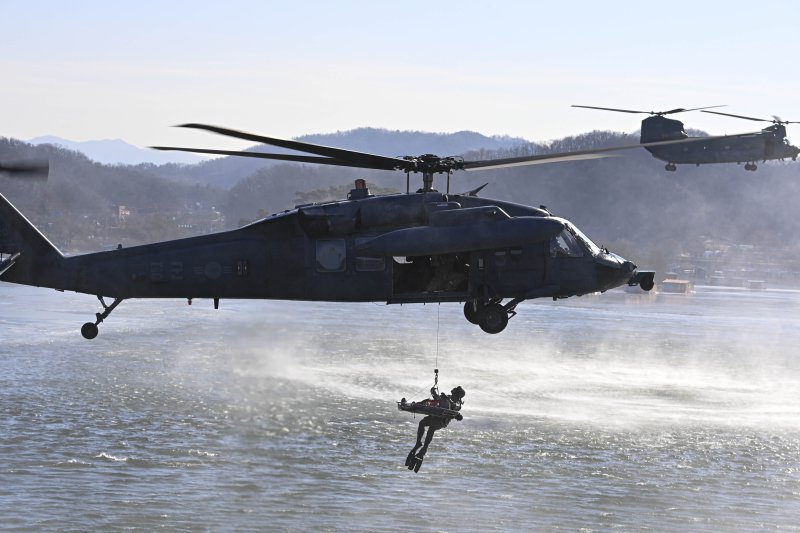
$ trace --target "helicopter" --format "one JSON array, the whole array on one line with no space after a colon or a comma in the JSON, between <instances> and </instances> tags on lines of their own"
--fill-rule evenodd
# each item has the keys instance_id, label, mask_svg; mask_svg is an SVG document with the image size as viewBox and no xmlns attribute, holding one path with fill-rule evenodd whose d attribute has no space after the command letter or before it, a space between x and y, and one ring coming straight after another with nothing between
<instances>
[{"instance_id":1,"label":"helicopter","mask_svg":"<svg viewBox=\"0 0 800 533\"><path fill-rule=\"evenodd\" d=\"M782 121L777 117L773 121L707 110L723 106L712 106L688 109L680 108L664 111L645 111L578 105L571 107L652 115L642 120L640 142L644 144L667 140L692 139L705 139L704 142L670 145L652 145L645 148L656 158L667 162L665 170L675 172L678 164L692 164L696 165L716 163L745 163L744 169L748 171L757 171L756 161L779 160L790 158L795 161L800 153L800 148L791 145L786 137L785 125L796 122ZM691 137L685 132L683 122L665 117L667 115L698 110L704 112L735 117L749 120L771 122L775 124L758 132L712 137Z\"/></svg>"},{"instance_id":2,"label":"helicopter","mask_svg":"<svg viewBox=\"0 0 800 533\"><path fill-rule=\"evenodd\" d=\"M638 270L635 264L597 245L568 220L553 215L543 206L537 207L477 197L480 188L461 194L449 194L450 176L456 170L473 170L607 157L605 149L476 161L431 155L390 157L256 135L198 123L184 126L298 151L305 154L246 152L170 147L152 147L163 150L178 150L380 170L399 170L406 173L406 193L373 196L360 178L345 200L300 205L232 230L169 241L66 257L1 194L0 199L0 281L96 295L103 309L80 328L84 339L96 338L99 326L124 299L135 298L211 299L216 310L221 299L264 299L351 302L384 301L388 304L463 302L465 319L491 334L502 332L522 301L543 297L557 299L603 291L626 284L650 291L654 284L654 272ZM447 175L447 193L433 188L434 175ZM409 179L411 173L422 174L422 188L411 193Z\"/></svg>"}]
</instances>

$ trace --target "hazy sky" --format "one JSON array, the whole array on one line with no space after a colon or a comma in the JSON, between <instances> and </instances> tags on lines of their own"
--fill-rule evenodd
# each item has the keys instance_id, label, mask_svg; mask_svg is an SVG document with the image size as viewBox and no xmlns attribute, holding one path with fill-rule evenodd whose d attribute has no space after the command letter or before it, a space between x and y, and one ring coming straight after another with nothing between
<instances>
[{"instance_id":1,"label":"hazy sky","mask_svg":"<svg viewBox=\"0 0 800 533\"><path fill-rule=\"evenodd\" d=\"M597 129L635 131L644 116L572 109L570 103L645 110L727 104L727 112L767 118L776 113L787 120L800 120L800 15L797 1L550 1L301 1L65 1L1 0L2 44L0 51L1 135L23 139L50 134L78 141L119 137L136 145L175 144L237 149L252 144L169 126L185 122L204 122L282 138L365 126L440 132L474 130L488 135L507 134L538 142ZM758 130L761 124L694 112L678 116L688 125L717 134ZM800 141L799 124L788 131L791 140Z\"/></svg>"}]
</instances>

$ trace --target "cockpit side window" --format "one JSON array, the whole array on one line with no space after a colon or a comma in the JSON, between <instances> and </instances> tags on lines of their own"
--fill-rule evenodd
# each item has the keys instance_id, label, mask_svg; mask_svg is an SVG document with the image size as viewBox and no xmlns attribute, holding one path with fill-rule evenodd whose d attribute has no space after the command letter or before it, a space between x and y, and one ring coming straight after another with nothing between
<instances>
[{"instance_id":1,"label":"cockpit side window","mask_svg":"<svg viewBox=\"0 0 800 533\"><path fill-rule=\"evenodd\" d=\"M551 239L550 244L550 253L551 257L581 257L583 254L583 250L572 233L565 228L563 231Z\"/></svg>"}]
</instances>

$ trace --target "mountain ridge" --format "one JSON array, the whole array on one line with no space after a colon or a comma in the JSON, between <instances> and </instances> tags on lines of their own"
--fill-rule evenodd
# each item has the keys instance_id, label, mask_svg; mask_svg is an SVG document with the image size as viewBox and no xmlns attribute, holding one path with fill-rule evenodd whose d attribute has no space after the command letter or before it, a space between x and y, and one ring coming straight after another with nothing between
<instances>
[{"instance_id":1,"label":"mountain ridge","mask_svg":"<svg viewBox=\"0 0 800 533\"><path fill-rule=\"evenodd\" d=\"M75 141L52 135L46 135L33 138L25 141L33 145L50 144L79 152L85 155L90 159L99 163L113 165L134 165L146 163L159 164L175 163L180 164L194 164L199 163L208 159L198 155L178 152L161 152L138 147L121 139L109 139L82 141Z\"/></svg>"}]
</instances>

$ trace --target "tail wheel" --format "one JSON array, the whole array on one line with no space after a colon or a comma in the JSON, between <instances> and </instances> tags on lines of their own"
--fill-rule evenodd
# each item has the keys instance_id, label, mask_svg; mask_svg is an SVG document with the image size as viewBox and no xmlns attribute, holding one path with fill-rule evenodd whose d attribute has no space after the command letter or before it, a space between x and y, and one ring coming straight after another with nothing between
<instances>
[{"instance_id":1,"label":"tail wheel","mask_svg":"<svg viewBox=\"0 0 800 533\"><path fill-rule=\"evenodd\" d=\"M97 336L99 331L97 325L90 322L86 322L81 328L81 332L82 336L86 339L93 339Z\"/></svg>"},{"instance_id":2,"label":"tail wheel","mask_svg":"<svg viewBox=\"0 0 800 533\"><path fill-rule=\"evenodd\" d=\"M483 331L487 333L494 334L498 333L504 330L508 323L509 318L507 311L499 304L493 303L485 306L481 311L478 324Z\"/></svg>"}]
</instances>

